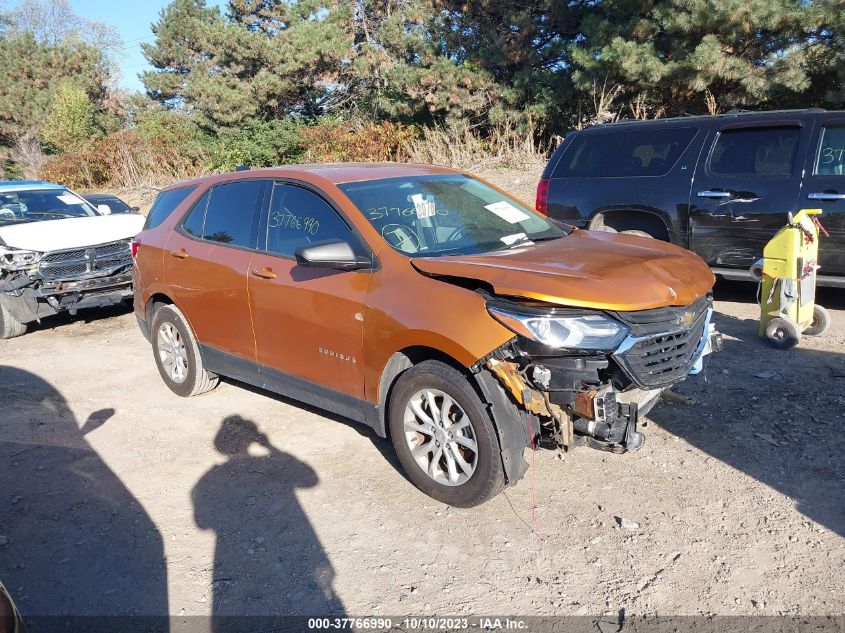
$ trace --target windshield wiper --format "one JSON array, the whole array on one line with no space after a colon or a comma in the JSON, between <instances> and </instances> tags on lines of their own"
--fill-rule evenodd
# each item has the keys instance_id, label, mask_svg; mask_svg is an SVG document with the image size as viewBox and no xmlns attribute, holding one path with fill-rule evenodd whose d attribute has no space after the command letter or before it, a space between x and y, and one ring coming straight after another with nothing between
<instances>
[{"instance_id":1,"label":"windshield wiper","mask_svg":"<svg viewBox=\"0 0 845 633\"><path fill-rule=\"evenodd\" d=\"M533 244L538 242L555 240L564 236L562 235L553 235L530 237L522 235L511 243L507 245L504 250L507 250L528 244Z\"/></svg>"}]
</instances>

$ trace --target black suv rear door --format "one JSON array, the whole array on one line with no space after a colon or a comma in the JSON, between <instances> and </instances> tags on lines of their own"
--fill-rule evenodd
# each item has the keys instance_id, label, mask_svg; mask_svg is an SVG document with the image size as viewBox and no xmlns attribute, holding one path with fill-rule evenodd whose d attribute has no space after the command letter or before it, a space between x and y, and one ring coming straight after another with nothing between
<instances>
[{"instance_id":1,"label":"black suv rear door","mask_svg":"<svg viewBox=\"0 0 845 633\"><path fill-rule=\"evenodd\" d=\"M690 198L690 248L704 258L713 267L747 268L762 255L763 247L775 232L786 223L787 213L797 209L803 167L812 126L799 117L752 119L747 115L716 123L711 130L701 164L697 167Z\"/></svg>"},{"instance_id":2,"label":"black suv rear door","mask_svg":"<svg viewBox=\"0 0 845 633\"><path fill-rule=\"evenodd\" d=\"M800 208L820 208L824 211L820 220L829 233L829 237L822 236L820 240L820 275L845 275L845 112L819 114L813 133L813 138L805 169L806 174L802 190L800 204Z\"/></svg>"}]
</instances>

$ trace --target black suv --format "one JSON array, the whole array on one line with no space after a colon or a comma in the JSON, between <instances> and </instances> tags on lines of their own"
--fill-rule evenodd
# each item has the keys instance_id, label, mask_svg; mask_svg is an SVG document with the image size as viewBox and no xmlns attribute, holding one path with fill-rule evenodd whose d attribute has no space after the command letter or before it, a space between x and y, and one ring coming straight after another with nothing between
<instances>
[{"instance_id":1,"label":"black suv","mask_svg":"<svg viewBox=\"0 0 845 633\"><path fill-rule=\"evenodd\" d=\"M822 208L821 220L830 235L821 241L819 285L845 286L845 112L827 112L823 110L796 110L759 113L733 112L722 115L625 122L597 125L569 134L554 153L544 171L537 193L537 209L554 218L589 229L646 235L678 244L699 254L717 273L730 278L750 278L749 266L762 255L763 246L786 221L786 214L802 208Z\"/></svg>"}]
</instances>

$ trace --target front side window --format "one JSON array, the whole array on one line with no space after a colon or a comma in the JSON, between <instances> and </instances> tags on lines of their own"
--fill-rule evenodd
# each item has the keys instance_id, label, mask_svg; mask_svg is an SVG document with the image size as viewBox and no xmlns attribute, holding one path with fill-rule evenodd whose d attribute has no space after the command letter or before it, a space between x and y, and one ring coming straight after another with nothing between
<instances>
[{"instance_id":1,"label":"front side window","mask_svg":"<svg viewBox=\"0 0 845 633\"><path fill-rule=\"evenodd\" d=\"M412 257L478 253L507 248L531 241L558 239L567 233L522 204L475 179L461 174L435 176L415 176L342 184L341 189L392 248Z\"/></svg>"},{"instance_id":2,"label":"front side window","mask_svg":"<svg viewBox=\"0 0 845 633\"><path fill-rule=\"evenodd\" d=\"M66 189L46 189L36 190L0 191L0 226L12 224L19 224L46 220L98 216L98 212L88 202Z\"/></svg>"},{"instance_id":3,"label":"front side window","mask_svg":"<svg viewBox=\"0 0 845 633\"><path fill-rule=\"evenodd\" d=\"M814 169L814 175L827 176L845 176L845 125L824 127L822 133Z\"/></svg>"},{"instance_id":4,"label":"front side window","mask_svg":"<svg viewBox=\"0 0 845 633\"><path fill-rule=\"evenodd\" d=\"M224 244L248 248L254 248L253 229L256 209L260 202L263 181L255 180L246 180L216 185L206 192L194 206L182 225L182 229L192 236Z\"/></svg>"},{"instance_id":5,"label":"front side window","mask_svg":"<svg viewBox=\"0 0 845 633\"><path fill-rule=\"evenodd\" d=\"M719 135L709 160L709 168L712 173L719 175L786 176L793 174L798 145L802 130L796 126L762 127L722 130Z\"/></svg>"},{"instance_id":6,"label":"front side window","mask_svg":"<svg viewBox=\"0 0 845 633\"><path fill-rule=\"evenodd\" d=\"M326 201L314 192L296 185L277 183L273 189L266 226L266 251L293 258L297 249L313 243L328 240L342 240L350 243L355 249L358 245L358 240L344 221Z\"/></svg>"},{"instance_id":7,"label":"front side window","mask_svg":"<svg viewBox=\"0 0 845 633\"><path fill-rule=\"evenodd\" d=\"M592 133L579 134L565 153L555 171L553 177L628 177L661 176L669 172L693 140L698 130L693 127L626 130L613 128Z\"/></svg>"}]
</instances>

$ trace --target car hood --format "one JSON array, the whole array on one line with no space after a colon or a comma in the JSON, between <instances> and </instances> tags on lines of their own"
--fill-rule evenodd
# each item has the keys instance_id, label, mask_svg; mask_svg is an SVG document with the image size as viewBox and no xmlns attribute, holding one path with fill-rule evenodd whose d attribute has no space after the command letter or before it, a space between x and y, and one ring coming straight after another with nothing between
<instances>
[{"instance_id":1,"label":"car hood","mask_svg":"<svg viewBox=\"0 0 845 633\"><path fill-rule=\"evenodd\" d=\"M44 252L91 246L133 237L141 231L146 218L140 215L123 214L119 215L97 216L29 222L22 224L14 224L0 227L0 239L7 247Z\"/></svg>"},{"instance_id":2,"label":"car hood","mask_svg":"<svg viewBox=\"0 0 845 633\"><path fill-rule=\"evenodd\" d=\"M690 304L713 287L715 278L705 262L697 255L673 245L649 238L576 230L567 237L518 248L473 255L413 259L412 264L417 270L429 276L477 280L489 284L496 294L535 300L566 306L585 307L619 311L631 311Z\"/></svg>"}]
</instances>

